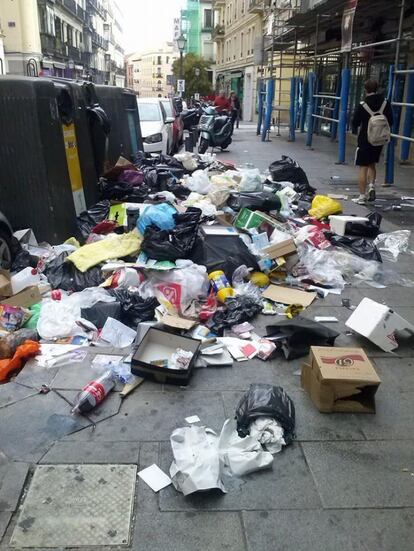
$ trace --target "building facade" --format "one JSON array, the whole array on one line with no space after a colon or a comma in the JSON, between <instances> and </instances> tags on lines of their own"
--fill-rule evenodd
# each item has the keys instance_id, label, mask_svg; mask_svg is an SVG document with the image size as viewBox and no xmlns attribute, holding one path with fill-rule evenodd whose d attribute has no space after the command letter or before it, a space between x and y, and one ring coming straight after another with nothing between
<instances>
[{"instance_id":1,"label":"building facade","mask_svg":"<svg viewBox=\"0 0 414 551\"><path fill-rule=\"evenodd\" d=\"M162 97L167 96L173 93L172 64L179 56L176 49L172 43L166 43L162 48L154 50L148 52L132 54L126 57L127 85L131 88L141 97Z\"/></svg>"},{"instance_id":2,"label":"building facade","mask_svg":"<svg viewBox=\"0 0 414 551\"><path fill-rule=\"evenodd\" d=\"M4 31L5 73L89 79L97 83L124 85L123 51L120 43L122 32L120 12L115 0L0 0L0 17Z\"/></svg>"},{"instance_id":3,"label":"building facade","mask_svg":"<svg viewBox=\"0 0 414 551\"><path fill-rule=\"evenodd\" d=\"M217 45L216 64L216 90L222 89L228 94L232 91L236 92L242 104L242 116L245 121L252 121L256 116L257 79L261 64L254 55L262 51L264 0L214 0L213 4L215 19L215 24L213 32L213 37Z\"/></svg>"}]
</instances>

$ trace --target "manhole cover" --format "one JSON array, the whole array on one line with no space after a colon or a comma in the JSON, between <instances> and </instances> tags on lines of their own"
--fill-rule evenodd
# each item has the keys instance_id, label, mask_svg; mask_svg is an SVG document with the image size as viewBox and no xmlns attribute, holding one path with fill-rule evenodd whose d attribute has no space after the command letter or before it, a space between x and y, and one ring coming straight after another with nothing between
<instances>
[{"instance_id":1,"label":"manhole cover","mask_svg":"<svg viewBox=\"0 0 414 551\"><path fill-rule=\"evenodd\" d=\"M133 465L38 465L32 480L10 543L14 547L66 547L128 544L135 489L137 467Z\"/></svg>"}]
</instances>

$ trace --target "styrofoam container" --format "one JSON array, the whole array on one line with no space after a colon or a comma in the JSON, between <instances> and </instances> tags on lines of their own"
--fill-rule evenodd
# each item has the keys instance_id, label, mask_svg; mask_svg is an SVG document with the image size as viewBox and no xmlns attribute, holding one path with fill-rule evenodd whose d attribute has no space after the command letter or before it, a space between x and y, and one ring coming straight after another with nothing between
<instances>
[{"instance_id":1,"label":"styrofoam container","mask_svg":"<svg viewBox=\"0 0 414 551\"><path fill-rule=\"evenodd\" d=\"M364 223L364 222L369 223L369 219L365 217L352 216L342 215L330 215L329 218L331 230L336 234L342 236L346 235L346 227L347 223L353 222Z\"/></svg>"}]
</instances>

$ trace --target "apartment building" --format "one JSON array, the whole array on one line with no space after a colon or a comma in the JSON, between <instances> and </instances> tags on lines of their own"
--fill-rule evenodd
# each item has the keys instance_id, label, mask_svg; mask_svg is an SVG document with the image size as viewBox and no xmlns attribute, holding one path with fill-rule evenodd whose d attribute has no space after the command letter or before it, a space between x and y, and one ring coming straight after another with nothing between
<instances>
[{"instance_id":1,"label":"apartment building","mask_svg":"<svg viewBox=\"0 0 414 551\"><path fill-rule=\"evenodd\" d=\"M162 48L142 53L131 54L126 58L127 86L131 88L141 97L148 97L167 96L173 92L172 65L179 55L174 47L173 43L166 43Z\"/></svg>"},{"instance_id":2,"label":"apartment building","mask_svg":"<svg viewBox=\"0 0 414 551\"><path fill-rule=\"evenodd\" d=\"M213 32L213 37L217 45L216 64L216 90L223 89L228 93L235 91L242 104L242 115L244 120L249 121L255 119L256 105L256 88L259 66L255 57L255 49L261 49L263 34L263 18L264 4L263 0L214 0L213 5L215 20L215 26Z\"/></svg>"},{"instance_id":3,"label":"apartment building","mask_svg":"<svg viewBox=\"0 0 414 551\"><path fill-rule=\"evenodd\" d=\"M74 78L86 78L98 83L106 83L124 85L123 51L120 45L122 32L120 12L115 0L0 0L0 20L4 33L5 73ZM116 33L112 30L116 26Z\"/></svg>"}]
</instances>

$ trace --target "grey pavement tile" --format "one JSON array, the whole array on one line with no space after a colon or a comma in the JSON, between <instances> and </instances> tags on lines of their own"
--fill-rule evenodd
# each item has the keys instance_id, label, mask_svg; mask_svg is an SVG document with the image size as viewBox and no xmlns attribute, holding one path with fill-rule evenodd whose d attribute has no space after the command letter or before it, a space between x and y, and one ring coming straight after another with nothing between
<instances>
[{"instance_id":1,"label":"grey pavement tile","mask_svg":"<svg viewBox=\"0 0 414 551\"><path fill-rule=\"evenodd\" d=\"M390 286L383 289L377 289L373 288L369 289L363 289L367 291L366 296L379 303L385 304L390 308L394 309L398 314L399 307L414 307L414 293L412 292L412 288L408 288L400 286ZM414 264L414 257L413 259L413 266Z\"/></svg>"},{"instance_id":2,"label":"grey pavement tile","mask_svg":"<svg viewBox=\"0 0 414 551\"><path fill-rule=\"evenodd\" d=\"M395 551L411 551L414 538L414 511L409 509L389 509L385 510L365 509L350 510L282 511L272 512L264 511L242 512L249 551L283 551L287 550L304 551L315 551L340 549L344 551Z\"/></svg>"},{"instance_id":3,"label":"grey pavement tile","mask_svg":"<svg viewBox=\"0 0 414 551\"><path fill-rule=\"evenodd\" d=\"M11 512L0 512L0 543L7 529L7 527L10 521L12 514Z\"/></svg>"},{"instance_id":4,"label":"grey pavement tile","mask_svg":"<svg viewBox=\"0 0 414 551\"><path fill-rule=\"evenodd\" d=\"M299 441L321 441L344 440L365 440L364 432L362 430L359 423L360 418L353 414L339 413L320 413L307 395L302 389L287 392L295 407L296 433L296 439ZM238 403L243 394L242 392L223 392L223 396L227 417L231 418L234 417ZM298 382L300 386L300 377L298 377Z\"/></svg>"},{"instance_id":5,"label":"grey pavement tile","mask_svg":"<svg viewBox=\"0 0 414 551\"><path fill-rule=\"evenodd\" d=\"M179 389L175 392L139 393L139 386L136 391L124 400L120 411L117 415L97 424L94 430L90 428L78 432L65 439L76 440L107 441L153 441L168 440L173 430L178 427L183 426L185 417L196 414L203 418L209 426L220 428L225 420L224 411L220 392L199 392Z\"/></svg>"},{"instance_id":6,"label":"grey pavement tile","mask_svg":"<svg viewBox=\"0 0 414 551\"><path fill-rule=\"evenodd\" d=\"M59 369L58 367L44 368L38 365L35 359L33 359L28 361L24 367L20 372L15 379L16 382L20 384L28 387L37 389L41 387L43 384L50 385L52 381L56 375Z\"/></svg>"},{"instance_id":7,"label":"grey pavement tile","mask_svg":"<svg viewBox=\"0 0 414 551\"><path fill-rule=\"evenodd\" d=\"M414 392L405 392L389 391L380 387L376 395L376 415L362 415L358 417L360 426L363 433L368 440L403 440L414 439Z\"/></svg>"},{"instance_id":8,"label":"grey pavement tile","mask_svg":"<svg viewBox=\"0 0 414 551\"><path fill-rule=\"evenodd\" d=\"M332 442L302 443L307 462L311 470L323 502L324 508L379 508L410 507L414 506L414 477L410 475L414 470L414 441L387 441L361 442Z\"/></svg>"},{"instance_id":9,"label":"grey pavement tile","mask_svg":"<svg viewBox=\"0 0 414 551\"><path fill-rule=\"evenodd\" d=\"M139 453L139 443L135 442L89 442L87 441L78 443L67 441L56 442L41 460L40 464L69 464L73 463L84 464L107 464L111 463L122 464L137 464Z\"/></svg>"},{"instance_id":10,"label":"grey pavement tile","mask_svg":"<svg viewBox=\"0 0 414 551\"><path fill-rule=\"evenodd\" d=\"M0 408L1 408L10 404L24 399L36 393L36 391L32 390L20 385L13 382L10 382L0 386Z\"/></svg>"},{"instance_id":11,"label":"grey pavement tile","mask_svg":"<svg viewBox=\"0 0 414 551\"><path fill-rule=\"evenodd\" d=\"M195 513L188 512L180 513L163 513L155 516L148 513L141 514L138 510L132 547L133 551L164 551L168 549L176 551L190 551L206 549L215 550L242 551L246 549L241 519L238 513L227 512L213 513L215 512Z\"/></svg>"},{"instance_id":12,"label":"grey pavement tile","mask_svg":"<svg viewBox=\"0 0 414 551\"><path fill-rule=\"evenodd\" d=\"M101 403L90 412L85 414L85 418L89 419L95 423L101 421L117 414L121 408L122 400L118 392L112 391L108 395ZM80 391L74 390L56 390L55 392L63 398L70 404L69 409L75 405L77 397Z\"/></svg>"},{"instance_id":13,"label":"grey pavement tile","mask_svg":"<svg viewBox=\"0 0 414 551\"><path fill-rule=\"evenodd\" d=\"M185 497L172 486L165 488L160 494L160 511L242 510L298 508L303 509L320 507L321 503L312 477L299 444L294 443L274 457L273 467L238 478L226 478L225 486L228 493L224 494L220 491L200 492ZM168 473L173 458L170 444L165 442L161 446L161 468Z\"/></svg>"},{"instance_id":14,"label":"grey pavement tile","mask_svg":"<svg viewBox=\"0 0 414 551\"><path fill-rule=\"evenodd\" d=\"M39 394L4 408L1 412L0 437L1 448L7 456L13 459L27 461L37 461L47 450L53 442L72 432L91 424L85 419L71 415L69 405L52 391L47 394Z\"/></svg>"},{"instance_id":15,"label":"grey pavement tile","mask_svg":"<svg viewBox=\"0 0 414 551\"><path fill-rule=\"evenodd\" d=\"M15 511L29 470L29 464L20 462L9 462L0 466L0 512L11 512Z\"/></svg>"},{"instance_id":16,"label":"grey pavement tile","mask_svg":"<svg viewBox=\"0 0 414 551\"><path fill-rule=\"evenodd\" d=\"M381 380L381 384L380 388L381 392L414 392L414 359L410 358L396 358L391 356L386 358L373 358L373 365Z\"/></svg>"},{"instance_id":17,"label":"grey pavement tile","mask_svg":"<svg viewBox=\"0 0 414 551\"><path fill-rule=\"evenodd\" d=\"M135 507L137 516L150 513L155 514L159 512L158 500L159 494L165 491L165 489L161 489L159 493L155 493L139 476L137 480L136 503L136 507ZM160 466L159 460L160 458L160 443L156 442L143 442L140 446L138 469L138 472L150 466L155 463ZM165 471L168 476L170 471ZM139 535L135 532L136 535L139 539Z\"/></svg>"}]
</instances>

